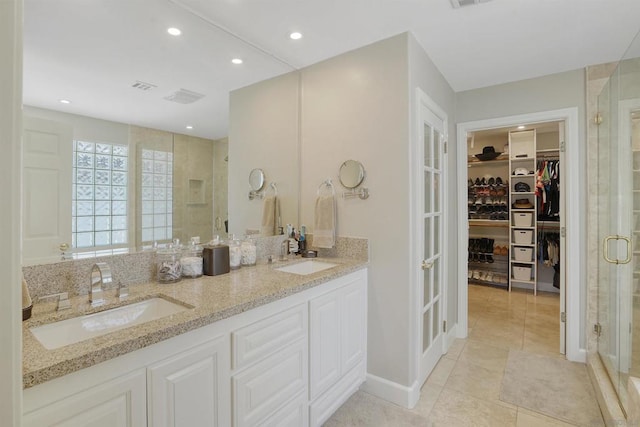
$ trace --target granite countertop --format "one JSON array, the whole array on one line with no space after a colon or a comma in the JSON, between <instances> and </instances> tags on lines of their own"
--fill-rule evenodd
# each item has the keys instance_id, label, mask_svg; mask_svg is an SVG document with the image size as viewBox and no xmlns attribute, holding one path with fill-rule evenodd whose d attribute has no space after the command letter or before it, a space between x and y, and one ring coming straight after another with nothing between
<instances>
[{"instance_id":1,"label":"granite countertop","mask_svg":"<svg viewBox=\"0 0 640 427\"><path fill-rule=\"evenodd\" d=\"M299 275L273 270L286 265L304 261L299 259L286 262L265 263L232 271L228 274L189 279L173 284L149 283L131 286L126 300L120 301L115 298L115 290L105 291L106 304L97 308L92 308L86 295L71 298L72 309L55 312L55 303L40 303L34 305L32 318L23 323L23 387L28 388L150 345L308 289L365 267L366 261L342 258L316 258L316 260L339 264L332 268L308 275ZM185 304L194 307L173 315L51 350L44 348L28 328L145 300L155 296L160 296L168 300Z\"/></svg>"}]
</instances>

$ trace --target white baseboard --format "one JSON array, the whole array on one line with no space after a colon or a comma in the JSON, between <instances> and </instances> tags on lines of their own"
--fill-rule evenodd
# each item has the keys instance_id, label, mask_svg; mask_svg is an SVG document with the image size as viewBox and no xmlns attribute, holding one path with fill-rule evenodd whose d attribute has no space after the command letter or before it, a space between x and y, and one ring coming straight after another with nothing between
<instances>
[{"instance_id":1,"label":"white baseboard","mask_svg":"<svg viewBox=\"0 0 640 427\"><path fill-rule=\"evenodd\" d=\"M420 397L421 384L416 380L411 386L405 386L371 374L367 373L366 379L365 383L361 385L360 390L408 409L412 409L417 403ZM444 335L446 352L457 338L457 323Z\"/></svg>"},{"instance_id":2,"label":"white baseboard","mask_svg":"<svg viewBox=\"0 0 640 427\"><path fill-rule=\"evenodd\" d=\"M460 337L457 336L458 332L458 327L457 323L447 331L445 338L446 340L445 345L445 349L446 347L445 354L449 349L455 340Z\"/></svg>"},{"instance_id":3,"label":"white baseboard","mask_svg":"<svg viewBox=\"0 0 640 427\"><path fill-rule=\"evenodd\" d=\"M576 351L572 352L568 348L566 354L567 360L574 362L579 362L586 363L587 359L587 353L586 349L580 348Z\"/></svg>"},{"instance_id":4,"label":"white baseboard","mask_svg":"<svg viewBox=\"0 0 640 427\"><path fill-rule=\"evenodd\" d=\"M420 396L420 387L416 380L411 387L405 386L399 384L371 374L367 372L366 380L360 389L365 392L408 409L415 407Z\"/></svg>"}]
</instances>

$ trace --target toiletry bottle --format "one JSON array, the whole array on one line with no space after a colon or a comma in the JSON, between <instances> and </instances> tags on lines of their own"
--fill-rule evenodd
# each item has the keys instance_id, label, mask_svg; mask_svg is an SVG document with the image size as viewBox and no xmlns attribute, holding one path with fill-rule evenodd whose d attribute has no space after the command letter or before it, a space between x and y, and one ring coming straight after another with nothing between
<instances>
[{"instance_id":1,"label":"toiletry bottle","mask_svg":"<svg viewBox=\"0 0 640 427\"><path fill-rule=\"evenodd\" d=\"M298 254L299 247L298 242L295 236L295 230L293 227L289 238L289 253L292 254Z\"/></svg>"},{"instance_id":2,"label":"toiletry bottle","mask_svg":"<svg viewBox=\"0 0 640 427\"><path fill-rule=\"evenodd\" d=\"M301 225L300 230L300 235L298 243L299 245L299 253L303 255L306 251L306 227L305 225Z\"/></svg>"}]
</instances>

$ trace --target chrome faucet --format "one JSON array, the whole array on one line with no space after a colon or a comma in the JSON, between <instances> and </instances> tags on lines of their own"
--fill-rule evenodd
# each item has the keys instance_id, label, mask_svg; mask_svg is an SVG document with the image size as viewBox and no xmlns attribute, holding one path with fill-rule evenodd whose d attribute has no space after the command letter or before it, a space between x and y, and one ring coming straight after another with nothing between
<instances>
[{"instance_id":1,"label":"chrome faucet","mask_svg":"<svg viewBox=\"0 0 640 427\"><path fill-rule=\"evenodd\" d=\"M103 292L105 285L112 283L112 275L109 266L103 262L94 264L91 272L89 294L89 301L93 307L104 304Z\"/></svg>"}]
</instances>

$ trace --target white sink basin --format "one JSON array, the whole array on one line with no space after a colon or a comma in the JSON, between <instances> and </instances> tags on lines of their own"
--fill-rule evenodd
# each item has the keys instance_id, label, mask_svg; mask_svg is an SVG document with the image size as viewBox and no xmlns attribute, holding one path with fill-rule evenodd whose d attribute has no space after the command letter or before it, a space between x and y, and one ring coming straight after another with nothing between
<instances>
[{"instance_id":1,"label":"white sink basin","mask_svg":"<svg viewBox=\"0 0 640 427\"><path fill-rule=\"evenodd\" d=\"M54 349L106 334L114 331L161 318L187 310L186 306L171 302L159 297L155 297L133 304L127 305L96 313L31 328L30 330L42 345L48 349Z\"/></svg>"},{"instance_id":2,"label":"white sink basin","mask_svg":"<svg viewBox=\"0 0 640 427\"><path fill-rule=\"evenodd\" d=\"M335 267L337 264L330 263L310 260L302 262L283 267L277 268L275 270L279 271L301 275L307 275Z\"/></svg>"}]
</instances>

